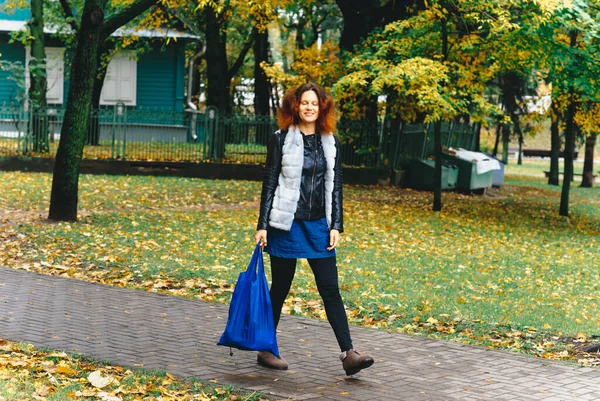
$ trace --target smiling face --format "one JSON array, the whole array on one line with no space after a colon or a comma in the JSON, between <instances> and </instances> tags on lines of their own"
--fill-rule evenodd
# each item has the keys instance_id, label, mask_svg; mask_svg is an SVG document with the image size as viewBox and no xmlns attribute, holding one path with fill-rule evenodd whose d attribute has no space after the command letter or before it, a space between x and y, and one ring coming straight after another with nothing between
<instances>
[{"instance_id":1,"label":"smiling face","mask_svg":"<svg viewBox=\"0 0 600 401\"><path fill-rule=\"evenodd\" d=\"M309 90L303 93L301 97L298 111L300 119L304 124L314 124L319 116L319 99L315 91Z\"/></svg>"}]
</instances>

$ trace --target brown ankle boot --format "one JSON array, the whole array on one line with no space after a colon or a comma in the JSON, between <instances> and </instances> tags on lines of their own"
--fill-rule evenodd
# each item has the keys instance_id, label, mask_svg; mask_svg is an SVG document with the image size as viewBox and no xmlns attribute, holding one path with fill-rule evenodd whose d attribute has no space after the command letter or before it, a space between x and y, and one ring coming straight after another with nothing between
<instances>
[{"instance_id":1,"label":"brown ankle boot","mask_svg":"<svg viewBox=\"0 0 600 401\"><path fill-rule=\"evenodd\" d=\"M273 353L266 351L260 351L257 355L257 363L262 366L273 369L282 370L288 370L288 364L283 358L275 356Z\"/></svg>"},{"instance_id":2,"label":"brown ankle boot","mask_svg":"<svg viewBox=\"0 0 600 401\"><path fill-rule=\"evenodd\" d=\"M343 363L343 367L345 371L347 376L353 375L357 373L361 370L370 367L374 362L373 356L367 355L360 355L357 351L353 350L348 351L344 352L340 355L340 359Z\"/></svg>"}]
</instances>

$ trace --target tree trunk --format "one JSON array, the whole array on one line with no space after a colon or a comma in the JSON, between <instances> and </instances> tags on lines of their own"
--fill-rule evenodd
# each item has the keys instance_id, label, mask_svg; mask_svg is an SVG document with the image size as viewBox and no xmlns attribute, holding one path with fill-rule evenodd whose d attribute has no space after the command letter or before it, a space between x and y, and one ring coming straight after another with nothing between
<instances>
[{"instance_id":1,"label":"tree trunk","mask_svg":"<svg viewBox=\"0 0 600 401\"><path fill-rule=\"evenodd\" d=\"M569 216L569 196L571 179L568 179L573 176L573 158L575 135L575 124L574 120L576 104L573 95L573 91L572 89L566 116L565 140L564 161L564 175L559 214L562 216Z\"/></svg>"},{"instance_id":2,"label":"tree trunk","mask_svg":"<svg viewBox=\"0 0 600 401\"><path fill-rule=\"evenodd\" d=\"M442 211L442 165L441 132L441 128L442 122L440 120L435 123L434 134L434 147L435 157L434 186L434 192L433 211Z\"/></svg>"},{"instance_id":3,"label":"tree trunk","mask_svg":"<svg viewBox=\"0 0 600 401\"><path fill-rule=\"evenodd\" d=\"M597 135L594 131L586 137L585 151L585 155L581 187L593 187L595 182L594 174L593 173L594 151L596 140Z\"/></svg>"},{"instance_id":4,"label":"tree trunk","mask_svg":"<svg viewBox=\"0 0 600 401\"><path fill-rule=\"evenodd\" d=\"M55 162L49 216L50 220L77 221L78 191L78 183L80 167L86 135L88 131L89 113L92 97L92 90L98 64L98 50L101 38L100 28L104 17L104 12L107 0L86 0L82 16L75 55L71 71L71 83L68 95L68 100L61 131L61 136Z\"/></svg>"},{"instance_id":5,"label":"tree trunk","mask_svg":"<svg viewBox=\"0 0 600 401\"><path fill-rule=\"evenodd\" d=\"M353 51L355 46L370 33L373 29L384 26L391 22L409 17L411 12L415 13L425 8L424 1L406 0L389 0L385 1L375 0L335 0L342 14L344 21L344 25L339 43L340 49L348 51Z\"/></svg>"},{"instance_id":6,"label":"tree trunk","mask_svg":"<svg viewBox=\"0 0 600 401\"><path fill-rule=\"evenodd\" d=\"M559 184L559 157L561 144L559 130L559 122L560 122L558 109L553 107L553 116L551 126L551 146L550 167L550 171L549 175L548 184L558 186Z\"/></svg>"},{"instance_id":7,"label":"tree trunk","mask_svg":"<svg viewBox=\"0 0 600 401\"><path fill-rule=\"evenodd\" d=\"M343 16L344 24L344 28L343 28L339 43L340 49L350 52L354 50L354 46L358 44L372 29L369 25L368 21L371 20L362 11L358 11L354 9L349 9L349 7L344 7L345 0L336 0L337 3Z\"/></svg>"},{"instance_id":8,"label":"tree trunk","mask_svg":"<svg viewBox=\"0 0 600 401\"><path fill-rule=\"evenodd\" d=\"M400 166L399 157L398 143L400 139L400 134L401 120L397 109L399 101L397 92L390 90L385 93L387 97L383 128L381 139L379 146L383 155L383 158L379 160L379 166L383 165L390 168L393 178Z\"/></svg>"},{"instance_id":9,"label":"tree trunk","mask_svg":"<svg viewBox=\"0 0 600 401\"><path fill-rule=\"evenodd\" d=\"M503 146L502 153L502 161L506 166L508 163L508 152L510 137L511 132L509 126L504 126L502 130L502 142Z\"/></svg>"},{"instance_id":10,"label":"tree trunk","mask_svg":"<svg viewBox=\"0 0 600 401\"><path fill-rule=\"evenodd\" d=\"M204 7L206 44L207 48L206 53L207 75L207 106L216 106L220 113L229 114L231 111L230 88L229 71L226 50L226 43L221 34L221 25L215 12L211 6Z\"/></svg>"},{"instance_id":11,"label":"tree trunk","mask_svg":"<svg viewBox=\"0 0 600 401\"><path fill-rule=\"evenodd\" d=\"M492 155L497 158L499 144L502 132L502 126L499 122L496 127L496 133L494 146Z\"/></svg>"},{"instance_id":12,"label":"tree trunk","mask_svg":"<svg viewBox=\"0 0 600 401\"><path fill-rule=\"evenodd\" d=\"M262 62L268 62L269 56L269 48L268 33L265 29L262 33L259 29L253 28L254 44L253 46L254 50L254 111L256 116L270 116L270 110L269 104L270 96L270 88L269 81L261 65ZM256 133L256 143L266 145L271 134L270 127L266 124L259 124Z\"/></svg>"},{"instance_id":13,"label":"tree trunk","mask_svg":"<svg viewBox=\"0 0 600 401\"><path fill-rule=\"evenodd\" d=\"M109 51L106 47L102 46L98 53L98 59L99 67L93 84L92 95L92 102L90 110L88 129L87 144L94 146L99 145L100 131L99 116L100 100L103 86L107 71L108 64L105 65L100 63L102 59L108 55Z\"/></svg>"},{"instance_id":14,"label":"tree trunk","mask_svg":"<svg viewBox=\"0 0 600 401\"><path fill-rule=\"evenodd\" d=\"M261 32L256 28L253 29L254 41L254 107L255 115L260 116L267 116L270 114L269 101L269 82L265 73L260 64L263 62L268 62L268 54L269 50L268 33L267 31Z\"/></svg>"},{"instance_id":15,"label":"tree trunk","mask_svg":"<svg viewBox=\"0 0 600 401\"><path fill-rule=\"evenodd\" d=\"M231 82L228 65L226 50L226 39L222 24L219 22L219 18L212 6L209 5L204 7L205 26L206 48L207 100L207 107L213 106L217 108L219 114L230 114L232 108L230 86ZM210 137L211 148L208 152L217 160L222 160L225 153L225 138L218 135L219 131L216 124L212 132L207 133Z\"/></svg>"},{"instance_id":16,"label":"tree trunk","mask_svg":"<svg viewBox=\"0 0 600 401\"><path fill-rule=\"evenodd\" d=\"M500 77L500 84L502 92L501 97L501 102L505 111L511 119L513 132L517 135L517 139L519 143L519 161L521 157L522 135L518 113L522 110L519 105L523 100L526 95L525 85L527 81L515 72L507 72ZM503 153L502 160L504 164L508 164L508 156L511 133L511 129L505 126L503 129Z\"/></svg>"},{"instance_id":17,"label":"tree trunk","mask_svg":"<svg viewBox=\"0 0 600 401\"><path fill-rule=\"evenodd\" d=\"M517 164L522 166L522 156L523 138L523 134L521 129L519 117L516 113L512 113L512 119L514 126L515 133L517 134L518 140L518 160ZM507 149L507 158L508 156L508 147Z\"/></svg>"},{"instance_id":18,"label":"tree trunk","mask_svg":"<svg viewBox=\"0 0 600 401\"><path fill-rule=\"evenodd\" d=\"M564 162L564 175L559 212L560 216L569 216L569 199L570 185L573 175L573 157L575 141L575 114L576 110L575 97L575 89L572 83L569 92L569 103L567 109L566 116ZM570 47L575 49L577 41L577 31L571 31L569 35L570 39Z\"/></svg>"},{"instance_id":19,"label":"tree trunk","mask_svg":"<svg viewBox=\"0 0 600 401\"><path fill-rule=\"evenodd\" d=\"M407 18L425 8L425 3L421 0L335 0L336 3L343 17L344 22L341 36L339 42L340 49L344 52L352 52L357 44L376 28L383 27L391 22ZM365 115L360 117L365 120L372 121L373 116L377 117L377 97L365 96L361 100L360 108L366 110ZM341 107L342 114L343 116L343 107Z\"/></svg>"},{"instance_id":20,"label":"tree trunk","mask_svg":"<svg viewBox=\"0 0 600 401\"><path fill-rule=\"evenodd\" d=\"M106 8L107 0L86 0L83 9L71 71L71 80L61 132L61 136L55 161L49 212L49 220L76 221L77 217L78 195L78 182L81 162L86 136L89 126L89 113L92 100L93 84L96 77L98 65L98 52L101 43L118 28L126 24L156 3L158 0L136 0L129 4L118 13L114 13L105 20L104 15Z\"/></svg>"},{"instance_id":21,"label":"tree trunk","mask_svg":"<svg viewBox=\"0 0 600 401\"><path fill-rule=\"evenodd\" d=\"M521 132L519 128L518 137L519 144L518 151L518 159L517 163L518 165L522 165L522 157L523 143L524 141L522 132Z\"/></svg>"},{"instance_id":22,"label":"tree trunk","mask_svg":"<svg viewBox=\"0 0 600 401\"><path fill-rule=\"evenodd\" d=\"M30 104L32 108L31 130L33 137L33 152L48 152L48 121L46 113L47 101L47 73L45 47L43 28L44 24L43 11L43 0L31 0L31 18L28 24L31 36L33 39L31 43L31 58L29 64L30 83L29 94Z\"/></svg>"},{"instance_id":23,"label":"tree trunk","mask_svg":"<svg viewBox=\"0 0 600 401\"><path fill-rule=\"evenodd\" d=\"M296 41L296 49L301 50L305 49L303 32L304 26L299 24L297 24L296 31L296 38L295 43Z\"/></svg>"},{"instance_id":24,"label":"tree trunk","mask_svg":"<svg viewBox=\"0 0 600 401\"><path fill-rule=\"evenodd\" d=\"M442 211L442 151L441 130L442 122L440 118L435 124L434 133L435 172L434 173L434 194L433 211ZM441 23L441 40L442 49L441 47L442 61L445 63L448 57L448 37L447 20L445 16ZM445 9L445 1L441 0L441 6Z\"/></svg>"}]
</instances>

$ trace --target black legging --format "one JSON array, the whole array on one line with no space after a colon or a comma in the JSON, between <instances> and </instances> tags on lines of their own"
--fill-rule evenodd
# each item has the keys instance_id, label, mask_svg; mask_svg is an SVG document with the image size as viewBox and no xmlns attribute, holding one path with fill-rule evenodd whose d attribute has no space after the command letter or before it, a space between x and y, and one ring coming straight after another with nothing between
<instances>
[{"instance_id":1,"label":"black legging","mask_svg":"<svg viewBox=\"0 0 600 401\"><path fill-rule=\"evenodd\" d=\"M348 322L344 306L339 290L336 256L325 258L307 259L313 272L319 293L322 298L328 320L334 332L339 345L342 352L353 349ZM282 307L290 289L295 274L296 264L296 259L292 259L270 256L272 276L272 282L270 291L275 327L277 328L280 318Z\"/></svg>"}]
</instances>

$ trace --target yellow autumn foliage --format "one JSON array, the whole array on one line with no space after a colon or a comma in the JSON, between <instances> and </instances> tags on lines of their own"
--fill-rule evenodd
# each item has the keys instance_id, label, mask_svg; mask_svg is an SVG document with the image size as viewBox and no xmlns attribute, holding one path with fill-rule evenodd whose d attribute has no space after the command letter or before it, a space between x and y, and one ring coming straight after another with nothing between
<instances>
[{"instance_id":1,"label":"yellow autumn foliage","mask_svg":"<svg viewBox=\"0 0 600 401\"><path fill-rule=\"evenodd\" d=\"M272 84L281 86L284 91L286 91L309 81L316 82L328 90L337 81L344 71L344 64L340 57L339 48L334 41L328 41L319 46L315 43L312 47L295 51L293 56L295 61L291 64L289 72L285 72L280 64L271 64L263 63L261 66L272 83Z\"/></svg>"}]
</instances>

